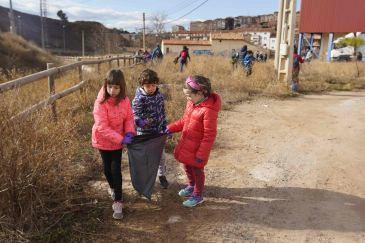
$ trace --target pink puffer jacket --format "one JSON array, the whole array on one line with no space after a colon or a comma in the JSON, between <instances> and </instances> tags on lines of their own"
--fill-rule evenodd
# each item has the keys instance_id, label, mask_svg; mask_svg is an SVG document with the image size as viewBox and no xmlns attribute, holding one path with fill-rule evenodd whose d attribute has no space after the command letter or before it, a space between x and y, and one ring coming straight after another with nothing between
<instances>
[{"instance_id":1,"label":"pink puffer jacket","mask_svg":"<svg viewBox=\"0 0 365 243\"><path fill-rule=\"evenodd\" d=\"M215 140L217 132L217 123L218 113L221 108L221 101L220 96L216 93L212 93L205 101L198 105L194 105L191 101L188 101L184 115L181 119L168 125L168 129L173 133L182 131L181 136L178 144L175 148L174 154L176 159L180 162L189 165L197 167L203 167L207 164L210 152ZM202 162L197 163L196 158L201 159Z\"/></svg>"},{"instance_id":2,"label":"pink puffer jacket","mask_svg":"<svg viewBox=\"0 0 365 243\"><path fill-rule=\"evenodd\" d=\"M98 98L95 100L93 113L95 122L92 129L92 146L98 149L105 150L117 150L122 148L123 146L121 143L123 139L125 134L129 132L135 134L134 121L133 114L130 101L128 97L122 99L118 105L114 104L116 98L112 97L102 104L100 104L102 99L102 95L98 95Z\"/></svg>"}]
</instances>

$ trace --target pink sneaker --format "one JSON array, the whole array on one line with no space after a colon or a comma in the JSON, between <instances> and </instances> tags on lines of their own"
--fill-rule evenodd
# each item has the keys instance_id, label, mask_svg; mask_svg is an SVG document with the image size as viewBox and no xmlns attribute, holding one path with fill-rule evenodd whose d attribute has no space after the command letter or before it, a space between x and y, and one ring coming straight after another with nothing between
<instances>
[{"instance_id":1,"label":"pink sneaker","mask_svg":"<svg viewBox=\"0 0 365 243\"><path fill-rule=\"evenodd\" d=\"M113 217L115 219L121 219L123 218L123 214L122 210L123 206L122 202L116 201L115 201L112 206L113 212L114 210Z\"/></svg>"}]
</instances>

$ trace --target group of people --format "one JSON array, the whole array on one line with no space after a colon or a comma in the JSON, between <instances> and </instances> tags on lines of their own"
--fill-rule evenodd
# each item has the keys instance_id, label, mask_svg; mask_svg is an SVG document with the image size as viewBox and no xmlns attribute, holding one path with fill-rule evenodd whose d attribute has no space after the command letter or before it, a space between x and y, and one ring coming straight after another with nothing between
<instances>
[{"instance_id":1,"label":"group of people","mask_svg":"<svg viewBox=\"0 0 365 243\"><path fill-rule=\"evenodd\" d=\"M236 52L235 49L232 50L231 61L233 68L233 69L237 68L238 64L242 65L242 67L243 67L247 77L251 75L252 74L253 62L254 60L253 53L252 51L247 49L247 45L244 45L240 50L239 52Z\"/></svg>"},{"instance_id":2,"label":"group of people","mask_svg":"<svg viewBox=\"0 0 365 243\"><path fill-rule=\"evenodd\" d=\"M163 53L161 49L159 43L151 52L151 53L146 50L138 50L135 54L135 58L140 58L145 63L147 63L151 61L156 62L161 61L163 58Z\"/></svg>"},{"instance_id":3,"label":"group of people","mask_svg":"<svg viewBox=\"0 0 365 243\"><path fill-rule=\"evenodd\" d=\"M208 78L200 75L188 76L184 83L183 92L187 100L185 112L182 118L168 125L164 105L164 99L158 88L159 82L158 74L150 69L143 70L138 77L138 86L132 103L126 95L126 84L123 72L119 69L113 69L108 72L95 102L93 113L95 122L92 129L92 146L99 150L103 162L104 174L109 185L108 191L113 201L112 207L114 218L120 220L123 216L122 177L121 168L122 150L125 145L130 146L138 136L146 134L154 134L168 137L175 133L182 132L179 141L174 151L175 158L182 164L187 177L187 185L179 191L178 195L184 198L183 207L193 207L203 202L203 196L205 176L204 168L207 163L217 132L217 119L221 106L221 100L219 95L212 91L211 83ZM166 189L169 185L166 175L166 166L164 152L161 156L158 175L161 186ZM179 58L183 58L180 52Z\"/></svg>"}]
</instances>

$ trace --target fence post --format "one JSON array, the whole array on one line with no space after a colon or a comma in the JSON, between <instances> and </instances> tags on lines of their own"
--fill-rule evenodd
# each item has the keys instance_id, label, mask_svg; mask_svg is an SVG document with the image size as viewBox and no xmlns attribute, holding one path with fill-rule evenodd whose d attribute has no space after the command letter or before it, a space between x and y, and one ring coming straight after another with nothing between
<instances>
[{"instance_id":1,"label":"fence post","mask_svg":"<svg viewBox=\"0 0 365 243\"><path fill-rule=\"evenodd\" d=\"M55 88L54 75L50 75L49 77L48 75L48 86L49 96L51 96L55 94ZM51 105L51 110L54 121L57 121L56 105L56 101L54 101ZM55 64L53 63L47 63L47 69L51 69L51 68L55 67Z\"/></svg>"},{"instance_id":2,"label":"fence post","mask_svg":"<svg viewBox=\"0 0 365 243\"><path fill-rule=\"evenodd\" d=\"M78 67L78 72L79 82L82 82L83 80L82 65L81 65L79 66ZM81 95L83 93L83 89L81 86L80 91ZM80 62L83 60L80 58L78 58L77 61Z\"/></svg>"},{"instance_id":3,"label":"fence post","mask_svg":"<svg viewBox=\"0 0 365 243\"><path fill-rule=\"evenodd\" d=\"M99 76L100 74L100 62L97 64L97 69ZM98 56L97 60L100 61L100 56L99 58Z\"/></svg>"},{"instance_id":4,"label":"fence post","mask_svg":"<svg viewBox=\"0 0 365 243\"><path fill-rule=\"evenodd\" d=\"M128 63L130 67L131 64L131 58L128 58Z\"/></svg>"},{"instance_id":5,"label":"fence post","mask_svg":"<svg viewBox=\"0 0 365 243\"><path fill-rule=\"evenodd\" d=\"M112 61L110 61L112 60L108 61L109 69L113 68L112 67Z\"/></svg>"},{"instance_id":6,"label":"fence post","mask_svg":"<svg viewBox=\"0 0 365 243\"><path fill-rule=\"evenodd\" d=\"M126 58L124 56L123 59L124 66L126 66Z\"/></svg>"},{"instance_id":7,"label":"fence post","mask_svg":"<svg viewBox=\"0 0 365 243\"><path fill-rule=\"evenodd\" d=\"M120 64L119 55L117 55L117 63L118 69L120 66Z\"/></svg>"}]
</instances>

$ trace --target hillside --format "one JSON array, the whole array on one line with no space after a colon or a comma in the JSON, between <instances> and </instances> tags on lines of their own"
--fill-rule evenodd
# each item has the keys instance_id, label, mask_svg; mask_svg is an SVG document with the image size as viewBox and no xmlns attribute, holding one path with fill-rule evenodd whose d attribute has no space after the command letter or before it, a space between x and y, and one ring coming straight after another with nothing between
<instances>
[{"instance_id":1,"label":"hillside","mask_svg":"<svg viewBox=\"0 0 365 243\"><path fill-rule=\"evenodd\" d=\"M3 75L5 79L10 79L12 71L16 70L18 74L24 72L29 72L29 70L45 70L47 62L57 62L53 56L49 53L29 42L20 37L7 32L8 33L0 33L0 83Z\"/></svg>"},{"instance_id":2,"label":"hillside","mask_svg":"<svg viewBox=\"0 0 365 243\"><path fill-rule=\"evenodd\" d=\"M46 32L47 34L45 38L46 48L55 53L79 55L82 51L82 31L84 31L85 39L85 50L86 54L101 54L115 52L123 46L125 46L129 42L121 36L122 32L116 29L109 29L100 23L87 21L68 22L65 27L65 33L63 30L63 25L61 21L56 19L46 18ZM26 40L34 42L36 45L41 46L41 27L40 16L24 13L14 10L14 14L16 17L17 33ZM9 9L0 6L0 32L8 32L10 24L8 15ZM64 41L63 36L65 36L65 51L64 48Z\"/></svg>"}]
</instances>

